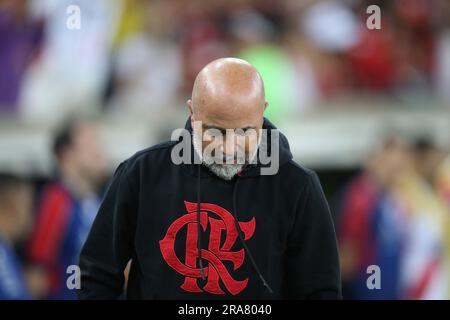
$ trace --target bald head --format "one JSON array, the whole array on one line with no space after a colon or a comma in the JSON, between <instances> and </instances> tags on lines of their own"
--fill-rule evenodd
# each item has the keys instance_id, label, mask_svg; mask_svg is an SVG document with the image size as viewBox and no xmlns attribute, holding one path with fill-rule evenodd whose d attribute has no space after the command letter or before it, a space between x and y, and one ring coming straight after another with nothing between
<instances>
[{"instance_id":1,"label":"bald head","mask_svg":"<svg viewBox=\"0 0 450 320\"><path fill-rule=\"evenodd\" d=\"M194 147L199 154L209 146L213 146L215 154L210 157L203 152L204 163L209 163L209 168L219 176L229 180L241 169L242 164L237 163L239 153L247 159L252 159L256 152L263 122L263 112L267 105L265 98L263 81L257 70L250 64L244 60L233 58L224 58L213 61L203 68L196 78L193 89L192 98L188 102L193 130ZM217 164L212 161L218 158L233 159L233 164ZM223 137L223 132L227 133Z\"/></svg>"},{"instance_id":2,"label":"bald head","mask_svg":"<svg viewBox=\"0 0 450 320\"><path fill-rule=\"evenodd\" d=\"M230 58L221 58L210 63L202 69L196 78L194 85L191 99L188 103L193 119L215 125L219 127L232 129L248 127L259 127L262 125L263 113L266 106L263 81L257 70L250 64L242 59Z\"/></svg>"}]
</instances>

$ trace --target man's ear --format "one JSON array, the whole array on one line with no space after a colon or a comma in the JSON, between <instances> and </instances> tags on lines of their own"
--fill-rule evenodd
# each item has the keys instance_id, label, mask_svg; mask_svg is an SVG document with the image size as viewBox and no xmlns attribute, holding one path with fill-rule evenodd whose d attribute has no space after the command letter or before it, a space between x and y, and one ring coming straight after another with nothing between
<instances>
[{"instance_id":1,"label":"man's ear","mask_svg":"<svg viewBox=\"0 0 450 320\"><path fill-rule=\"evenodd\" d=\"M190 98L188 101L187 99L187 104L191 117L193 116L192 101Z\"/></svg>"},{"instance_id":2,"label":"man's ear","mask_svg":"<svg viewBox=\"0 0 450 320\"><path fill-rule=\"evenodd\" d=\"M268 106L268 102L267 99L264 103L264 112L265 110Z\"/></svg>"}]
</instances>

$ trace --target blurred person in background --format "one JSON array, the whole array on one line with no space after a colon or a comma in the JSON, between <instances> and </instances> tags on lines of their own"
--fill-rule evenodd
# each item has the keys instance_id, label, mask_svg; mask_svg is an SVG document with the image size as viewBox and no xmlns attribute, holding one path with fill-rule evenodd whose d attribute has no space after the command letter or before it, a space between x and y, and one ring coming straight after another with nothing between
<instances>
[{"instance_id":1,"label":"blurred person in background","mask_svg":"<svg viewBox=\"0 0 450 320\"><path fill-rule=\"evenodd\" d=\"M388 143L370 159L367 172L352 182L345 197L341 220L339 237L342 256L342 272L348 299L448 299L448 260L449 256L448 243L449 213L430 184L430 180L437 168L441 154L436 146L421 139L413 144L403 139L397 138ZM376 265L380 267L382 282L381 290L369 290L366 285L367 275L366 270L369 265Z\"/></svg>"},{"instance_id":2,"label":"blurred person in background","mask_svg":"<svg viewBox=\"0 0 450 320\"><path fill-rule=\"evenodd\" d=\"M415 161L415 165L417 169L418 174L423 178L426 183L433 187L434 181L438 172L439 166L443 163L445 156L445 151L433 142L431 138L423 136L417 139L414 145Z\"/></svg>"},{"instance_id":3,"label":"blurred person in background","mask_svg":"<svg viewBox=\"0 0 450 320\"><path fill-rule=\"evenodd\" d=\"M350 182L344 195L339 231L339 238L342 266L342 274L345 291L344 297L350 299L401 299L401 259L405 236L405 212L399 200L394 197L390 190L403 163L408 160L409 155L407 144L399 138L393 137L386 140L384 144L370 156L363 172ZM369 290L366 284L368 276L367 267L371 265L376 265L380 267L382 276L382 283L381 290Z\"/></svg>"},{"instance_id":4,"label":"blurred person in background","mask_svg":"<svg viewBox=\"0 0 450 320\"><path fill-rule=\"evenodd\" d=\"M65 271L69 265L77 265L79 253L98 209L100 199L98 195L99 189L106 176L106 164L105 155L100 140L98 128L93 122L82 120L73 120L64 125L54 138L53 150L57 165L57 177L45 187L42 193L33 233L29 241L29 259L35 265L40 267L43 275L48 281L49 289L45 296L40 298L59 299L75 299L75 292L67 288L66 282L68 275Z\"/></svg>"},{"instance_id":5,"label":"blurred person in background","mask_svg":"<svg viewBox=\"0 0 450 320\"><path fill-rule=\"evenodd\" d=\"M438 164L433 181L433 185L436 192L438 196L447 208L447 216L450 220L450 155L447 151L442 159L442 161ZM447 261L450 261L450 223L444 227L446 255ZM450 299L450 275L448 278L449 281L448 286L449 290L449 294L448 299ZM447 271L450 273L450 262Z\"/></svg>"},{"instance_id":6,"label":"blurred person in background","mask_svg":"<svg viewBox=\"0 0 450 320\"><path fill-rule=\"evenodd\" d=\"M450 208L450 154L447 154L438 166L434 180L434 186L438 194Z\"/></svg>"},{"instance_id":7,"label":"blurred person in background","mask_svg":"<svg viewBox=\"0 0 450 320\"><path fill-rule=\"evenodd\" d=\"M450 90L447 89L450 87L450 2L448 1L442 0L438 2L438 8L435 15L436 25L436 44L435 61L433 73L433 81L435 85L436 93L440 100L448 104L450 103Z\"/></svg>"},{"instance_id":8,"label":"blurred person in background","mask_svg":"<svg viewBox=\"0 0 450 320\"><path fill-rule=\"evenodd\" d=\"M348 3L342 1L330 0L325 1L310 1L305 2L298 12L296 22L300 37L303 38L303 47L308 55L315 73L317 84L321 98L326 101L341 97L351 89L353 75L349 66L347 54L357 45L361 38L361 31L365 26L358 18Z\"/></svg>"},{"instance_id":9,"label":"blurred person in background","mask_svg":"<svg viewBox=\"0 0 450 320\"><path fill-rule=\"evenodd\" d=\"M174 40L178 20L174 18L174 4L169 1L157 1L127 0L116 37L117 46L114 51L113 92L108 106L112 112L124 117L124 116L143 115L151 116L156 112L161 113L169 107L176 105L176 101L182 84L181 46ZM161 119L154 117L149 117L159 121ZM160 13L155 15L155 11Z\"/></svg>"},{"instance_id":10,"label":"blurred person in background","mask_svg":"<svg viewBox=\"0 0 450 320\"><path fill-rule=\"evenodd\" d=\"M43 40L43 21L32 17L28 9L28 1L24 0L4 0L0 2L0 104L0 113L15 115L18 113L20 93L24 76L30 65L37 57L40 51Z\"/></svg>"},{"instance_id":11,"label":"blurred person in background","mask_svg":"<svg viewBox=\"0 0 450 320\"><path fill-rule=\"evenodd\" d=\"M288 118L288 117L298 104L295 85L297 80L296 76L294 63L281 42L282 38L283 26L281 25L280 6L274 2L268 2L265 8L260 2L258 7L235 10L230 12L229 21L229 33L233 40L231 44L238 57L248 61L256 67L259 71L266 84L266 93L267 99L271 102L272 108L267 109L266 116L270 121L274 121L280 123Z\"/></svg>"},{"instance_id":12,"label":"blurred person in background","mask_svg":"<svg viewBox=\"0 0 450 320\"><path fill-rule=\"evenodd\" d=\"M442 153L434 143L421 138L413 142L411 150L412 160L404 163L392 190L404 204L407 211L408 219L407 227L408 231L402 265L402 284L403 290L402 297L406 299L449 299L449 252L450 254L448 236L450 215L448 209L431 184L431 178L436 174Z\"/></svg>"},{"instance_id":13,"label":"blurred person in background","mask_svg":"<svg viewBox=\"0 0 450 320\"><path fill-rule=\"evenodd\" d=\"M112 45L122 7L123 0L98 0L94 1L86 0L28 0L33 15L45 20L45 41L43 45L39 62L34 65L27 74L20 99L22 117L28 120L57 124L71 114L81 111L85 114L95 114L99 111L102 95L107 83ZM76 20L80 22L78 26L72 26Z\"/></svg>"},{"instance_id":14,"label":"blurred person in background","mask_svg":"<svg viewBox=\"0 0 450 320\"><path fill-rule=\"evenodd\" d=\"M21 263L15 251L15 245L22 240L27 233L31 225L31 215L33 195L33 189L30 183L26 180L16 175L7 173L0 173L0 300L7 299L30 299L31 296L27 286Z\"/></svg>"}]
</instances>

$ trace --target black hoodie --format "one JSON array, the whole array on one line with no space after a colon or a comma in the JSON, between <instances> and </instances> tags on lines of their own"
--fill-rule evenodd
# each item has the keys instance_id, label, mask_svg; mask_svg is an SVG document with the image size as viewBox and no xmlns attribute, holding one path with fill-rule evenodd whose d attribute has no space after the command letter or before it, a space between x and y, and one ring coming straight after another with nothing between
<instances>
[{"instance_id":1,"label":"black hoodie","mask_svg":"<svg viewBox=\"0 0 450 320\"><path fill-rule=\"evenodd\" d=\"M189 164L174 164L171 159L172 148L179 142L172 141L157 145L139 152L118 166L80 256L81 288L78 293L81 299L105 299L116 298L122 294L124 283L123 271L129 260L132 259L126 293L128 299L341 299L338 253L334 228L328 205L317 176L314 172L300 166L293 161L286 137L279 133L279 169L276 175L260 175L262 164L248 165L230 182L219 178L203 165ZM266 118L262 128L276 129ZM192 132L189 119L185 127Z\"/></svg>"}]
</instances>

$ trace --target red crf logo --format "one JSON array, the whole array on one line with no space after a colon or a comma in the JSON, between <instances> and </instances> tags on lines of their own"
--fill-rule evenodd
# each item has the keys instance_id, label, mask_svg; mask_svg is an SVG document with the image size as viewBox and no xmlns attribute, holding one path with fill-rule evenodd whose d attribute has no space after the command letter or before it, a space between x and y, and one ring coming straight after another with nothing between
<instances>
[{"instance_id":1,"label":"red crf logo","mask_svg":"<svg viewBox=\"0 0 450 320\"><path fill-rule=\"evenodd\" d=\"M201 277L200 269L196 265L198 255L197 244L198 238L197 211L197 204L185 201L187 213L172 223L163 239L159 242L162 255L167 264L176 271L185 277L185 281L181 286L182 289L189 292L207 292L213 294L225 294L219 284L220 279L227 291L233 295L237 295L247 286L248 278L241 280L234 279L225 266L223 261L231 261L233 265L233 270L240 268L244 262L245 254L244 248L234 253L231 249L237 240L238 235L233 215L225 209L217 205L206 203L201 203L200 208L200 224L204 232L209 222L210 230L210 236L208 249L202 249L202 258L208 261L208 265L204 269L204 273L207 278L207 284L201 289L196 280ZM176 236L185 226L187 228L186 247L185 259L184 263L177 257L174 247ZM256 222L254 216L249 222L239 222L239 226L244 234L244 240L250 239L253 235L255 230ZM208 215L208 212L216 214L220 219L214 218ZM225 236L224 241L220 238L225 230Z\"/></svg>"}]
</instances>

